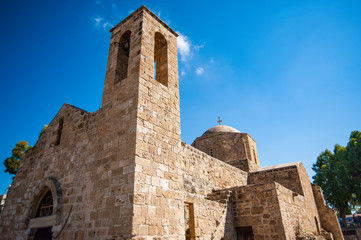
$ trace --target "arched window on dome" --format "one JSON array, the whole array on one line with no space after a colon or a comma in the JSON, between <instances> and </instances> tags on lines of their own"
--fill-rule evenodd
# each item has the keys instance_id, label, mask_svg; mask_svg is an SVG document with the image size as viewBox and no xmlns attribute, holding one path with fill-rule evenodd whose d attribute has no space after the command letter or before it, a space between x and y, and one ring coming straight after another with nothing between
<instances>
[{"instance_id":1,"label":"arched window on dome","mask_svg":"<svg viewBox=\"0 0 361 240\"><path fill-rule=\"evenodd\" d=\"M36 212L35 218L42 217L51 216L53 213L53 199L51 191L50 192L50 188L45 194L40 202Z\"/></svg>"},{"instance_id":2,"label":"arched window on dome","mask_svg":"<svg viewBox=\"0 0 361 240\"><path fill-rule=\"evenodd\" d=\"M154 77L157 81L166 86L168 86L168 63L167 46L167 42L165 38L161 33L157 32L155 33L154 44Z\"/></svg>"},{"instance_id":3,"label":"arched window on dome","mask_svg":"<svg viewBox=\"0 0 361 240\"><path fill-rule=\"evenodd\" d=\"M131 31L127 30L121 37L119 43L117 58L117 67L116 65L114 84L116 84L120 82L124 79L128 77L128 66L129 60L130 48L131 40L130 42Z\"/></svg>"}]
</instances>

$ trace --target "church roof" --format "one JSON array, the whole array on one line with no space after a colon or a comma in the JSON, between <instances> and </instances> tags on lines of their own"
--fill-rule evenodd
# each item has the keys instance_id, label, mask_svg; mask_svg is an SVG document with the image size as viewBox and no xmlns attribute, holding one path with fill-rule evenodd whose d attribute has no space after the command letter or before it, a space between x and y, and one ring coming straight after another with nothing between
<instances>
[{"instance_id":1,"label":"church roof","mask_svg":"<svg viewBox=\"0 0 361 240\"><path fill-rule=\"evenodd\" d=\"M215 126L207 130L202 136L206 136L214 133L240 133L240 131L232 127L224 125L219 125Z\"/></svg>"}]
</instances>

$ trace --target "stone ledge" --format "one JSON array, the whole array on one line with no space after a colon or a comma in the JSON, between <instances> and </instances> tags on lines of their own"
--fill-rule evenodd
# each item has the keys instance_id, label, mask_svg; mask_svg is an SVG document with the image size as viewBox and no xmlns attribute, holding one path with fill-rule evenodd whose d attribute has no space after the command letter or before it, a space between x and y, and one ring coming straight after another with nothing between
<instances>
[{"instance_id":1,"label":"stone ledge","mask_svg":"<svg viewBox=\"0 0 361 240\"><path fill-rule=\"evenodd\" d=\"M42 217L30 219L29 223L29 227L27 228L39 228L50 227L56 224L56 216L54 215L52 216Z\"/></svg>"}]
</instances>

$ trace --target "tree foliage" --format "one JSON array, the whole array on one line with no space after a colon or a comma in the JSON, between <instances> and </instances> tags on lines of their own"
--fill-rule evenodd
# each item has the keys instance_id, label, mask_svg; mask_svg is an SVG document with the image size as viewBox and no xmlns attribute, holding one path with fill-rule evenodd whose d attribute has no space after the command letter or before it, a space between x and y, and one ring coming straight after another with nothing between
<instances>
[{"instance_id":1,"label":"tree foliage","mask_svg":"<svg viewBox=\"0 0 361 240\"><path fill-rule=\"evenodd\" d=\"M12 151L12 156L4 160L5 172L16 175L20 162L20 160L24 152L33 147L27 144L29 143L26 141L22 141L17 143L16 144ZM40 131L39 136L39 137L44 133L48 126L49 125L44 125L43 129Z\"/></svg>"},{"instance_id":2,"label":"tree foliage","mask_svg":"<svg viewBox=\"0 0 361 240\"><path fill-rule=\"evenodd\" d=\"M44 125L43 129L41 130L39 134L39 139L40 137L43 133L44 133L48 126L49 125Z\"/></svg>"},{"instance_id":3,"label":"tree foliage","mask_svg":"<svg viewBox=\"0 0 361 240\"><path fill-rule=\"evenodd\" d=\"M24 141L23 141L16 143L16 144L12 151L12 156L8 158L5 159L4 163L6 170L5 168L5 172L7 172L11 174L16 174L20 163L20 160L24 152L32 147L33 146L28 145L28 142Z\"/></svg>"},{"instance_id":4,"label":"tree foliage","mask_svg":"<svg viewBox=\"0 0 361 240\"><path fill-rule=\"evenodd\" d=\"M360 203L361 201L361 132L357 131L353 131L351 134L350 139L346 147L346 158L348 159L347 166L349 177L349 184L352 190L352 191L355 195L357 202Z\"/></svg>"},{"instance_id":5,"label":"tree foliage","mask_svg":"<svg viewBox=\"0 0 361 240\"><path fill-rule=\"evenodd\" d=\"M344 218L353 208L361 203L361 144L361 132L357 131L353 131L351 134L350 139L346 147L343 147L337 144L335 146L333 152L326 150L319 155L316 162L312 168L317 174L313 177L314 183L320 186L323 190L325 200L329 206L338 211L339 215Z\"/></svg>"}]
</instances>

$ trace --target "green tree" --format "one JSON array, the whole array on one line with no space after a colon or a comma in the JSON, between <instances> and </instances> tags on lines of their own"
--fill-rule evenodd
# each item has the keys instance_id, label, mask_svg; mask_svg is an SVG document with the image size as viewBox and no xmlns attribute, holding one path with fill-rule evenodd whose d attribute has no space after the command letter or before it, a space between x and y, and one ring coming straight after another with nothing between
<instances>
[{"instance_id":1,"label":"green tree","mask_svg":"<svg viewBox=\"0 0 361 240\"><path fill-rule=\"evenodd\" d=\"M27 144L29 143L26 141L22 141L17 143L16 144L12 151L12 156L4 160L5 172L16 175L20 162L20 160L24 152L33 147ZM40 131L39 136L39 137L44 133L48 126L49 125L44 125L43 129Z\"/></svg>"},{"instance_id":2,"label":"green tree","mask_svg":"<svg viewBox=\"0 0 361 240\"><path fill-rule=\"evenodd\" d=\"M6 170L5 168L5 172L16 175L20 162L20 160L24 152L33 147L28 145L28 142L24 141L23 141L16 143L16 144L12 151L12 156L8 158L5 159L4 163Z\"/></svg>"},{"instance_id":3,"label":"green tree","mask_svg":"<svg viewBox=\"0 0 361 240\"><path fill-rule=\"evenodd\" d=\"M349 177L349 183L353 193L354 193L356 200L356 202L361 203L361 132L357 131L353 131L350 136L350 139L346 147L346 157L348 160L347 165Z\"/></svg>"},{"instance_id":4,"label":"green tree","mask_svg":"<svg viewBox=\"0 0 361 240\"><path fill-rule=\"evenodd\" d=\"M345 215L350 212L350 208L349 203L352 195L349 190L345 185L346 181L345 168L345 148L335 144L335 147L333 153L327 149L319 155L316 162L312 168L317 174L313 177L314 183L318 185L322 188L326 202L335 210L339 212L340 217L345 218Z\"/></svg>"},{"instance_id":5,"label":"green tree","mask_svg":"<svg viewBox=\"0 0 361 240\"><path fill-rule=\"evenodd\" d=\"M44 133L48 126L49 125L44 125L44 127L43 128L39 134L39 139L40 137L43 133Z\"/></svg>"},{"instance_id":6,"label":"green tree","mask_svg":"<svg viewBox=\"0 0 361 240\"><path fill-rule=\"evenodd\" d=\"M327 204L339 213L339 216L345 219L345 215L351 212L356 206L360 204L360 197L361 191L360 187L361 161L361 132L355 131L351 133L349 142L346 148L336 144L333 152L326 150L319 155L316 162L312 168L317 174L313 176L314 182L322 188L325 200Z\"/></svg>"}]
</instances>

